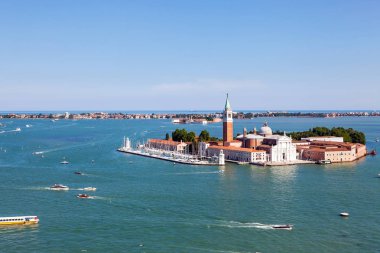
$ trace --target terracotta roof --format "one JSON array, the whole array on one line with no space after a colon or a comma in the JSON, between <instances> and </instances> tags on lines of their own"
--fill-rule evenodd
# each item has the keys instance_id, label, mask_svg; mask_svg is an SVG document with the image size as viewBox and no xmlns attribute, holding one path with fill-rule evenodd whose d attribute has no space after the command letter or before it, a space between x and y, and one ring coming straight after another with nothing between
<instances>
[{"instance_id":1,"label":"terracotta roof","mask_svg":"<svg viewBox=\"0 0 380 253\"><path fill-rule=\"evenodd\" d=\"M181 142L174 141L170 140L154 139L149 139L148 142L155 143L170 145L177 145L181 144ZM185 144L187 143L182 143L184 144Z\"/></svg>"},{"instance_id":2,"label":"terracotta roof","mask_svg":"<svg viewBox=\"0 0 380 253\"><path fill-rule=\"evenodd\" d=\"M320 152L327 152L325 153L331 152L348 151L350 151L345 148L336 148L326 149L315 147L311 147L313 148L307 149L305 151L309 150L307 151Z\"/></svg>"},{"instance_id":3,"label":"terracotta roof","mask_svg":"<svg viewBox=\"0 0 380 253\"><path fill-rule=\"evenodd\" d=\"M345 142L341 143L343 142L326 141L311 141L312 145L332 145L339 146L350 147L350 148L355 145L357 144L355 143Z\"/></svg>"},{"instance_id":4,"label":"terracotta roof","mask_svg":"<svg viewBox=\"0 0 380 253\"><path fill-rule=\"evenodd\" d=\"M231 146L210 146L209 149L227 150L239 151L244 152L264 152L266 151L257 150L248 148L244 148Z\"/></svg>"}]
</instances>

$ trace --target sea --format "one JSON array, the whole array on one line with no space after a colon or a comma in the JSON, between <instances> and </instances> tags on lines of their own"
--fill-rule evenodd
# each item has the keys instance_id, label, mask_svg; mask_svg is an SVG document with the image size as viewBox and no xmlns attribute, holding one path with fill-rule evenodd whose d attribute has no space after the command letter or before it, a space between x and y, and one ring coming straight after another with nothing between
<instances>
[{"instance_id":1,"label":"sea","mask_svg":"<svg viewBox=\"0 0 380 253\"><path fill-rule=\"evenodd\" d=\"M229 164L224 167L184 165L117 152L125 136L130 138L134 144L141 143L150 138L163 138L177 128L185 128L198 134L205 128L213 136L222 137L222 123L204 125L173 125L170 120L57 120L24 120L0 119L0 216L37 215L41 221L38 225L24 226L0 226L0 252L89 252L196 252L237 252L305 252L309 253L336 252L380 252L380 156L370 156L351 163L324 165L300 165L277 167ZM317 126L354 128L366 133L368 149L380 149L380 143L374 140L380 136L380 117L346 117L342 118L257 118L250 120L235 120L234 133L242 133L245 126L248 130L259 129L265 120L275 130L296 131L305 130ZM83 191L83 187L97 187L96 192L88 192L94 199L80 199L75 196ZM64 184L71 188L67 191L53 191L48 188L54 184ZM278 230L271 227L280 224L293 224L293 230ZM338 215L342 212L349 212L350 216L344 219ZM70 161L67 165L59 163L64 160Z\"/></svg>"}]
</instances>

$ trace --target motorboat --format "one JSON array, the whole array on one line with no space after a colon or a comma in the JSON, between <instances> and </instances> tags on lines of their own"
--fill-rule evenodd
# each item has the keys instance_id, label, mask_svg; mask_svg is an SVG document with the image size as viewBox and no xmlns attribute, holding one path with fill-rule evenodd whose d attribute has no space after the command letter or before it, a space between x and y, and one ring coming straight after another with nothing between
<instances>
[{"instance_id":1,"label":"motorboat","mask_svg":"<svg viewBox=\"0 0 380 253\"><path fill-rule=\"evenodd\" d=\"M26 125L27 128L31 127L31 125L27 124Z\"/></svg>"},{"instance_id":2,"label":"motorboat","mask_svg":"<svg viewBox=\"0 0 380 253\"><path fill-rule=\"evenodd\" d=\"M69 164L69 162L65 160L63 161L61 161L60 164Z\"/></svg>"},{"instance_id":3,"label":"motorboat","mask_svg":"<svg viewBox=\"0 0 380 253\"><path fill-rule=\"evenodd\" d=\"M349 213L347 212L343 212L339 214L340 216L344 217L348 217L349 215Z\"/></svg>"},{"instance_id":4,"label":"motorboat","mask_svg":"<svg viewBox=\"0 0 380 253\"><path fill-rule=\"evenodd\" d=\"M74 174L79 175L83 175L83 173L78 171L75 171Z\"/></svg>"},{"instance_id":5,"label":"motorboat","mask_svg":"<svg viewBox=\"0 0 380 253\"><path fill-rule=\"evenodd\" d=\"M85 191L96 191L96 188L94 187L86 187L82 189Z\"/></svg>"},{"instance_id":6,"label":"motorboat","mask_svg":"<svg viewBox=\"0 0 380 253\"><path fill-rule=\"evenodd\" d=\"M79 194L78 193L77 198L88 199L92 199L95 197L90 196L87 194L81 193L83 194Z\"/></svg>"},{"instance_id":7,"label":"motorboat","mask_svg":"<svg viewBox=\"0 0 380 253\"><path fill-rule=\"evenodd\" d=\"M55 184L49 188L51 189L49 190L69 190L69 187L61 184Z\"/></svg>"},{"instance_id":8,"label":"motorboat","mask_svg":"<svg viewBox=\"0 0 380 253\"><path fill-rule=\"evenodd\" d=\"M331 160L319 160L315 163L318 164L331 164Z\"/></svg>"},{"instance_id":9,"label":"motorboat","mask_svg":"<svg viewBox=\"0 0 380 253\"><path fill-rule=\"evenodd\" d=\"M21 131L21 128L16 128L14 131L18 132Z\"/></svg>"},{"instance_id":10,"label":"motorboat","mask_svg":"<svg viewBox=\"0 0 380 253\"><path fill-rule=\"evenodd\" d=\"M285 224L283 225L273 225L272 228L275 229L281 229L288 230L292 230L293 226L294 225Z\"/></svg>"}]
</instances>

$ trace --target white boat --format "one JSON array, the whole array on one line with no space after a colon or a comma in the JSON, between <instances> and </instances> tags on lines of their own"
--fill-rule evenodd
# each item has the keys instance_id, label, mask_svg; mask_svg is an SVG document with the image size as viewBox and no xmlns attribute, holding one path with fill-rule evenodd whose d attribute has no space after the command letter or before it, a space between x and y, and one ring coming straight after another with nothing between
<instances>
[{"instance_id":1,"label":"white boat","mask_svg":"<svg viewBox=\"0 0 380 253\"><path fill-rule=\"evenodd\" d=\"M96 191L97 188L93 187L86 187L82 189L85 191Z\"/></svg>"},{"instance_id":2,"label":"white boat","mask_svg":"<svg viewBox=\"0 0 380 253\"><path fill-rule=\"evenodd\" d=\"M348 217L349 215L349 213L347 212L344 212L340 213L340 216L344 217Z\"/></svg>"},{"instance_id":3,"label":"white boat","mask_svg":"<svg viewBox=\"0 0 380 253\"><path fill-rule=\"evenodd\" d=\"M21 128L17 128L13 131L20 132L21 130Z\"/></svg>"},{"instance_id":4,"label":"white boat","mask_svg":"<svg viewBox=\"0 0 380 253\"><path fill-rule=\"evenodd\" d=\"M34 155L44 154L43 153L45 152L41 151L37 151L32 153Z\"/></svg>"},{"instance_id":5,"label":"white boat","mask_svg":"<svg viewBox=\"0 0 380 253\"><path fill-rule=\"evenodd\" d=\"M36 224L39 222L39 218L36 216L15 216L13 217L0 217L0 226L3 225L25 225Z\"/></svg>"},{"instance_id":6,"label":"white boat","mask_svg":"<svg viewBox=\"0 0 380 253\"><path fill-rule=\"evenodd\" d=\"M49 188L51 189L49 190L69 190L69 187L61 184L55 184Z\"/></svg>"},{"instance_id":7,"label":"white boat","mask_svg":"<svg viewBox=\"0 0 380 253\"><path fill-rule=\"evenodd\" d=\"M292 230L293 226L293 225L286 224L284 225L273 225L272 228L275 229L291 230Z\"/></svg>"},{"instance_id":8,"label":"white boat","mask_svg":"<svg viewBox=\"0 0 380 253\"><path fill-rule=\"evenodd\" d=\"M331 164L331 160L319 160L315 163L318 164Z\"/></svg>"},{"instance_id":9,"label":"white boat","mask_svg":"<svg viewBox=\"0 0 380 253\"><path fill-rule=\"evenodd\" d=\"M31 125L27 124L26 125L27 128L31 127Z\"/></svg>"},{"instance_id":10,"label":"white boat","mask_svg":"<svg viewBox=\"0 0 380 253\"><path fill-rule=\"evenodd\" d=\"M61 161L60 164L69 164L69 162L65 160L63 161Z\"/></svg>"}]
</instances>

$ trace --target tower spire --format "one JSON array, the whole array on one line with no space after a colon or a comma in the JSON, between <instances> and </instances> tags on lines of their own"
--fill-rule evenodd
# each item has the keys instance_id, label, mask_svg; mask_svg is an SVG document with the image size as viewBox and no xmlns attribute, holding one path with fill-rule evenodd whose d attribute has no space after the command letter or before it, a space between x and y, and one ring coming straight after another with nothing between
<instances>
[{"instance_id":1,"label":"tower spire","mask_svg":"<svg viewBox=\"0 0 380 253\"><path fill-rule=\"evenodd\" d=\"M231 106L229 100L229 95L227 92L226 96L227 94L225 106L225 110L231 110Z\"/></svg>"}]
</instances>

